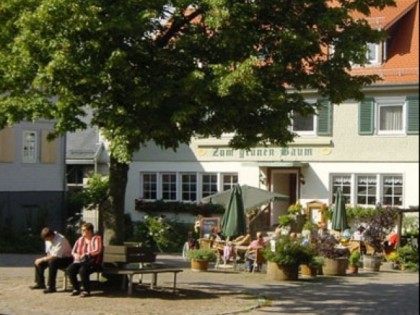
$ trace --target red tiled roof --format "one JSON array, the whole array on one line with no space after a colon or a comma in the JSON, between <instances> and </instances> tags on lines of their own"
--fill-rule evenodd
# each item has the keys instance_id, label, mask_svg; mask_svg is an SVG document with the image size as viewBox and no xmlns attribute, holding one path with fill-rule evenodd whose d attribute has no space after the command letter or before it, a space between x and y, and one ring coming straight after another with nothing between
<instances>
[{"instance_id":1,"label":"red tiled roof","mask_svg":"<svg viewBox=\"0 0 420 315\"><path fill-rule=\"evenodd\" d=\"M386 7L382 10L377 9L375 8L371 9L371 14L367 17L360 13L356 13L352 15L356 18L363 18L367 19L371 26L377 28L381 28L388 29L400 18L411 9L415 6L418 0L396 0L396 6L390 6Z\"/></svg>"},{"instance_id":2,"label":"red tiled roof","mask_svg":"<svg viewBox=\"0 0 420 315\"><path fill-rule=\"evenodd\" d=\"M360 68L354 68L351 74L379 74L383 80L377 83L419 83L419 9L418 0L396 0L397 7L388 7L381 11L374 9L368 19L372 27L382 27L393 34L391 43L388 48L388 57L384 64L377 66L371 66Z\"/></svg>"}]
</instances>

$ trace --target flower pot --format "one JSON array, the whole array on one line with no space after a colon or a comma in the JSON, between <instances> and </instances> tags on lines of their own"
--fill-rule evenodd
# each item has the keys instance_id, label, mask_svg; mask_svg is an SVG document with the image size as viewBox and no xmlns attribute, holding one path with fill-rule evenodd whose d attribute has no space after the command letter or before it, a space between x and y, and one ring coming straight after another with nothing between
<instances>
[{"instance_id":1,"label":"flower pot","mask_svg":"<svg viewBox=\"0 0 420 315\"><path fill-rule=\"evenodd\" d=\"M318 268L317 266L313 266L305 264L301 264L303 265L300 265L300 272L302 276L311 277L316 277Z\"/></svg>"},{"instance_id":2,"label":"flower pot","mask_svg":"<svg viewBox=\"0 0 420 315\"><path fill-rule=\"evenodd\" d=\"M280 265L276 263L272 262L267 262L267 279L274 280L283 281L298 280L299 265Z\"/></svg>"},{"instance_id":3,"label":"flower pot","mask_svg":"<svg viewBox=\"0 0 420 315\"><path fill-rule=\"evenodd\" d=\"M210 263L206 260L191 260L191 267L192 271L197 271L201 272L209 270L208 269L208 263Z\"/></svg>"},{"instance_id":4,"label":"flower pot","mask_svg":"<svg viewBox=\"0 0 420 315\"><path fill-rule=\"evenodd\" d=\"M354 274L358 274L358 272L359 266L356 264L350 264L349 263L348 268L349 273Z\"/></svg>"},{"instance_id":5,"label":"flower pot","mask_svg":"<svg viewBox=\"0 0 420 315\"><path fill-rule=\"evenodd\" d=\"M363 269L367 271L372 271L377 272L381 269L380 268L382 262L382 258L381 256L367 255L363 255Z\"/></svg>"},{"instance_id":6,"label":"flower pot","mask_svg":"<svg viewBox=\"0 0 420 315\"><path fill-rule=\"evenodd\" d=\"M323 275L330 276L344 276L346 275L346 271L348 264L348 259L346 258L339 258L333 259L325 258L325 261L323 267Z\"/></svg>"}]
</instances>

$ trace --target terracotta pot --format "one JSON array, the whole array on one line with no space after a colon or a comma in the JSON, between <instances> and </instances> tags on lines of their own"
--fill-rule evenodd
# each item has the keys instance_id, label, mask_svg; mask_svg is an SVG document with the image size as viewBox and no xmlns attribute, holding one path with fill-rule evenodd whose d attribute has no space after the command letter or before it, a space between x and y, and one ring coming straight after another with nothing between
<instances>
[{"instance_id":1,"label":"terracotta pot","mask_svg":"<svg viewBox=\"0 0 420 315\"><path fill-rule=\"evenodd\" d=\"M333 259L325 258L324 264L323 267L323 275L330 276L344 276L346 275L346 271L348 264L348 259L346 258L339 258Z\"/></svg>"},{"instance_id":2,"label":"terracotta pot","mask_svg":"<svg viewBox=\"0 0 420 315\"><path fill-rule=\"evenodd\" d=\"M203 271L207 271L208 269L208 263L210 262L203 260L191 260L191 269L194 271L198 271L202 272Z\"/></svg>"},{"instance_id":3,"label":"terracotta pot","mask_svg":"<svg viewBox=\"0 0 420 315\"><path fill-rule=\"evenodd\" d=\"M360 267L356 264L349 264L348 269L349 273L353 274L357 274L358 272L358 268Z\"/></svg>"},{"instance_id":4,"label":"terracotta pot","mask_svg":"<svg viewBox=\"0 0 420 315\"><path fill-rule=\"evenodd\" d=\"M380 267L382 263L383 258L381 256L367 255L363 255L363 269L367 271L372 271L376 272L380 271Z\"/></svg>"},{"instance_id":5,"label":"terracotta pot","mask_svg":"<svg viewBox=\"0 0 420 315\"><path fill-rule=\"evenodd\" d=\"M306 264L302 264L301 266L300 264L300 272L302 276L315 277L316 277L318 268L319 267L307 265Z\"/></svg>"},{"instance_id":6,"label":"terracotta pot","mask_svg":"<svg viewBox=\"0 0 420 315\"><path fill-rule=\"evenodd\" d=\"M298 280L299 266L300 265L280 265L276 263L272 262L267 262L267 279L274 280L283 281L294 280Z\"/></svg>"}]
</instances>

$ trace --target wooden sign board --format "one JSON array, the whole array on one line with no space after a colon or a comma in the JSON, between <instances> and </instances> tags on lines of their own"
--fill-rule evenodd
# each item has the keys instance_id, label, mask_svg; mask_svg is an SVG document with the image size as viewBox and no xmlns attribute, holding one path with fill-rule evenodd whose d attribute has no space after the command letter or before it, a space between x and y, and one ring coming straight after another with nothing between
<instances>
[{"instance_id":1,"label":"wooden sign board","mask_svg":"<svg viewBox=\"0 0 420 315\"><path fill-rule=\"evenodd\" d=\"M205 218L201 218L200 225L200 237L203 238L207 237L211 234L211 230L215 225L219 231L220 229L220 217L203 217Z\"/></svg>"}]
</instances>

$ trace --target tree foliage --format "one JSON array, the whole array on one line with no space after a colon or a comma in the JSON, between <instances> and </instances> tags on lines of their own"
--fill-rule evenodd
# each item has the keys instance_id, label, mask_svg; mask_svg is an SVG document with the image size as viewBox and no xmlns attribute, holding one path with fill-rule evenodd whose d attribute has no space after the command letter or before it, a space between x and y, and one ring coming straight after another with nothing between
<instances>
[{"instance_id":1,"label":"tree foliage","mask_svg":"<svg viewBox=\"0 0 420 315\"><path fill-rule=\"evenodd\" d=\"M366 63L366 42L378 42L385 35L380 31L372 30L366 21L352 19L352 11L369 15L369 7L383 8L394 0L337 1L338 7L332 1L296 0L240 0L201 0L192 5L190 1L174 0L169 7L167 1L151 0L106 1L102 0L3 0L0 6L0 128L24 120L51 119L55 121L55 136L87 127L81 119L88 109L94 114L90 124L98 126L110 145L111 155L109 216L105 216L108 226L115 230L116 243L122 243L124 196L129 161L134 153L150 140L163 147L176 149L180 143L188 143L194 135L219 137L224 132L235 133L229 145L238 148L248 148L257 144L272 144L285 145L293 140L294 135L289 129L291 113L310 114L317 110L305 101L300 91L312 89L337 104L348 98L362 99L361 88L378 78L374 76L351 77L348 72L352 64ZM334 55L328 54L328 48L334 45Z\"/></svg>"}]
</instances>

